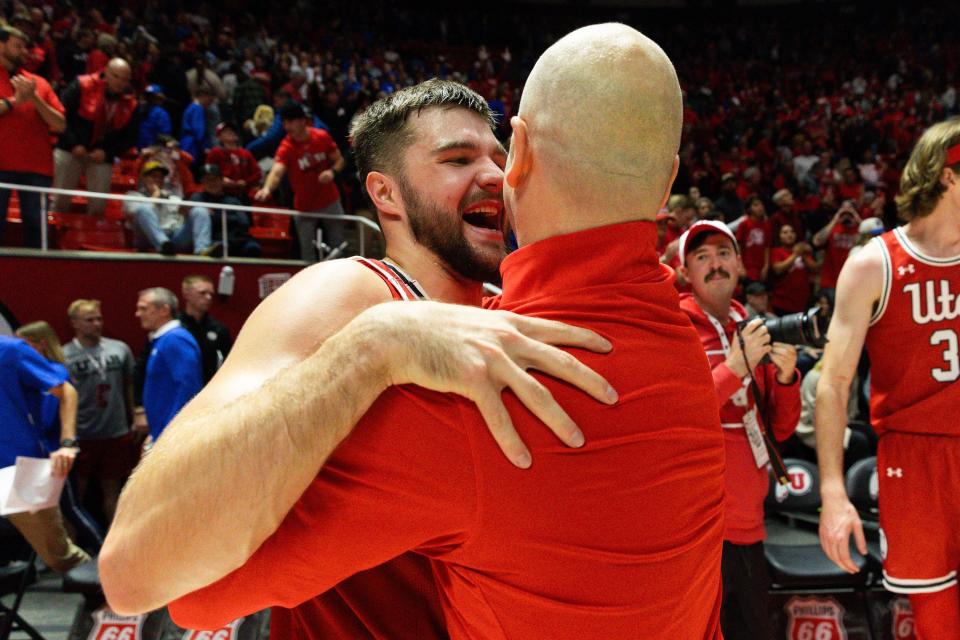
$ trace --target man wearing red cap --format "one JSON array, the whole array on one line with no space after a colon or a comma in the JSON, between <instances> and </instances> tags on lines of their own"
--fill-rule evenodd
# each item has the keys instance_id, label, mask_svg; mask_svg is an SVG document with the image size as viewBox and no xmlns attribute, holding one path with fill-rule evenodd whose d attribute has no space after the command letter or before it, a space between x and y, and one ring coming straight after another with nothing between
<instances>
[{"instance_id":1,"label":"man wearing red cap","mask_svg":"<svg viewBox=\"0 0 960 640\"><path fill-rule=\"evenodd\" d=\"M800 415L799 377L795 370L796 350L790 345L772 342L762 319L756 318L738 332L737 325L748 317L744 307L732 298L740 265L739 249L735 237L725 224L715 221L700 221L692 225L679 241L680 271L690 283L693 292L681 294L681 307L688 315L696 328L711 365L724 434L726 453L726 473L725 528L722 559L723 591L722 622L724 637L730 640L762 640L771 637L767 607L769 582L763 548L764 531L763 504L768 488L768 455L763 443L762 430L781 441L793 434ZM754 382L769 404L758 408L748 386ZM769 356L770 364L761 364L764 356Z\"/></svg>"},{"instance_id":2,"label":"man wearing red cap","mask_svg":"<svg viewBox=\"0 0 960 640\"><path fill-rule=\"evenodd\" d=\"M869 353L871 365L871 422L879 438L877 457L884 584L888 590L908 595L915 616L917 636L925 640L960 638L960 594L957 577L960 566L960 503L955 492L960 484L960 424L955 415L960 403L960 167L960 119L955 118L930 127L922 135L905 166L896 202L901 216L910 222L873 240L845 262L837 284L835 312L830 325L816 401L816 430L823 507L820 522L820 539L825 552L840 567L854 574L858 570L850 558L849 539L853 533L860 554L868 552L861 522L845 491L843 471L843 440L846 404L863 345Z\"/></svg>"}]
</instances>

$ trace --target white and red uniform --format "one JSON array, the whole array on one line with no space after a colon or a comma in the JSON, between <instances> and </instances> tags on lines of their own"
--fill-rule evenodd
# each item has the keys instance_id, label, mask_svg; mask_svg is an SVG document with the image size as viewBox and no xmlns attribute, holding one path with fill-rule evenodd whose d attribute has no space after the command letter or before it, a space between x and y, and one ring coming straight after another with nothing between
<instances>
[{"instance_id":1,"label":"white and red uniform","mask_svg":"<svg viewBox=\"0 0 960 640\"><path fill-rule=\"evenodd\" d=\"M883 291L865 339L871 363L871 420L879 438L878 467L880 486L880 521L885 540L884 583L888 590L901 593L931 593L956 586L960 555L960 497L960 421L955 414L960 407L960 350L960 256L941 258L928 257L912 245L901 227L874 239L882 249L884 272Z\"/></svg>"},{"instance_id":2,"label":"white and red uniform","mask_svg":"<svg viewBox=\"0 0 960 640\"><path fill-rule=\"evenodd\" d=\"M746 385L749 381L740 379L725 363L735 332L736 323L748 316L740 302L732 299L730 317L725 326L705 312L691 294L681 294L680 307L689 316L705 350L711 367L723 427L726 456L725 486L726 490L724 511L725 519L724 541L746 546L765 539L763 505L768 489L768 473L766 465L760 466L756 463L745 429L746 416L754 411L755 401ZM776 369L773 364L757 366L753 375L763 397L767 398L769 425L764 425L776 440L783 441L793 433L799 421L800 412L799 375L789 384L780 384L776 379Z\"/></svg>"}]
</instances>

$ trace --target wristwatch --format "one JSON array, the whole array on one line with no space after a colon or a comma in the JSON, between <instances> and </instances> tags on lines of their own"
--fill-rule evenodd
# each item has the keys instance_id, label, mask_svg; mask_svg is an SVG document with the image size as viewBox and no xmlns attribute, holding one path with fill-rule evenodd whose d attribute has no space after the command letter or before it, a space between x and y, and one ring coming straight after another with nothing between
<instances>
[{"instance_id":1,"label":"wristwatch","mask_svg":"<svg viewBox=\"0 0 960 640\"><path fill-rule=\"evenodd\" d=\"M69 439L63 439L60 443L61 447L66 448L78 448L79 446L77 440L67 438Z\"/></svg>"}]
</instances>

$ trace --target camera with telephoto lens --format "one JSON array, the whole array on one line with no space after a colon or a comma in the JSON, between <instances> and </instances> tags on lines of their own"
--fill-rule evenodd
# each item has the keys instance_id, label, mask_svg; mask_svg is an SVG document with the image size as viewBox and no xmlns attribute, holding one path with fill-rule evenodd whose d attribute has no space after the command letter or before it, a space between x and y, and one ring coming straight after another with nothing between
<instances>
[{"instance_id":1,"label":"camera with telephoto lens","mask_svg":"<svg viewBox=\"0 0 960 640\"><path fill-rule=\"evenodd\" d=\"M826 332L829 321L821 312L820 307L814 307L809 310L774 318L764 319L763 324L767 329L772 342L778 342L798 346L808 346L816 348L823 348L827 341ZM748 324L749 320L737 322L737 330L739 331Z\"/></svg>"}]
</instances>

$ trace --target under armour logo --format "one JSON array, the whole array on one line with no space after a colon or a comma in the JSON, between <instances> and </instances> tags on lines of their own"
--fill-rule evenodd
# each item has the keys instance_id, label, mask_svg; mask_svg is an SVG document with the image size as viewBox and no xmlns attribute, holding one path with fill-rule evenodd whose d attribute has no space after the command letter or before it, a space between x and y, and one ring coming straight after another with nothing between
<instances>
[{"instance_id":1,"label":"under armour logo","mask_svg":"<svg viewBox=\"0 0 960 640\"><path fill-rule=\"evenodd\" d=\"M915 274L915 268L912 263L905 266L898 266L898 273L901 277L907 274L907 273L911 274Z\"/></svg>"},{"instance_id":2,"label":"under armour logo","mask_svg":"<svg viewBox=\"0 0 960 640\"><path fill-rule=\"evenodd\" d=\"M897 468L887 467L886 472L887 477L892 477L903 478L903 472L902 468Z\"/></svg>"}]
</instances>

